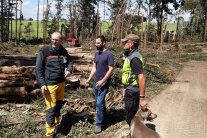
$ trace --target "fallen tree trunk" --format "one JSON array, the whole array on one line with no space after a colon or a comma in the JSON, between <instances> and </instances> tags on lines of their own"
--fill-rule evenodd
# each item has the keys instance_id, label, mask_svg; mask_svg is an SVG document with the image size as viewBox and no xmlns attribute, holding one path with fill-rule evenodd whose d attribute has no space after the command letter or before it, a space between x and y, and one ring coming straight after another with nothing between
<instances>
[{"instance_id":1,"label":"fallen tree trunk","mask_svg":"<svg viewBox=\"0 0 207 138\"><path fill-rule=\"evenodd\" d=\"M36 60L36 56L31 56L30 54L30 56L16 55L0 55L0 59L11 59L20 60L18 59L23 60Z\"/></svg>"},{"instance_id":2,"label":"fallen tree trunk","mask_svg":"<svg viewBox=\"0 0 207 138\"><path fill-rule=\"evenodd\" d=\"M19 67L9 66L3 66L1 67L0 68L0 72L4 73L15 74L25 73L26 74L34 74L35 72L35 66L23 66Z\"/></svg>"},{"instance_id":3,"label":"fallen tree trunk","mask_svg":"<svg viewBox=\"0 0 207 138\"><path fill-rule=\"evenodd\" d=\"M147 65L156 67L160 68L160 66L158 64L146 63Z\"/></svg>"},{"instance_id":4,"label":"fallen tree trunk","mask_svg":"<svg viewBox=\"0 0 207 138\"><path fill-rule=\"evenodd\" d=\"M75 71L80 72L90 72L92 69L92 64L91 66L89 65L76 65L78 66L74 66L74 72L77 72Z\"/></svg>"},{"instance_id":5,"label":"fallen tree trunk","mask_svg":"<svg viewBox=\"0 0 207 138\"><path fill-rule=\"evenodd\" d=\"M21 97L25 97L27 95L27 91L26 91L25 87L8 87L4 88L0 88L0 96L12 96Z\"/></svg>"},{"instance_id":6,"label":"fallen tree trunk","mask_svg":"<svg viewBox=\"0 0 207 138\"><path fill-rule=\"evenodd\" d=\"M95 54L96 51L68 51L69 54L73 54L82 53Z\"/></svg>"},{"instance_id":7,"label":"fallen tree trunk","mask_svg":"<svg viewBox=\"0 0 207 138\"><path fill-rule=\"evenodd\" d=\"M74 59L89 59L93 60L94 59L94 55L89 54L85 53L77 53L79 54L75 53L74 54L70 54L71 58Z\"/></svg>"},{"instance_id":8,"label":"fallen tree trunk","mask_svg":"<svg viewBox=\"0 0 207 138\"><path fill-rule=\"evenodd\" d=\"M36 61L36 56L25 56L9 55L0 55L0 66L15 66L13 65L18 66L34 66Z\"/></svg>"},{"instance_id":9,"label":"fallen tree trunk","mask_svg":"<svg viewBox=\"0 0 207 138\"><path fill-rule=\"evenodd\" d=\"M25 81L34 80L35 78L35 76L31 74L1 74L0 72L0 79L3 80L18 81Z\"/></svg>"},{"instance_id":10,"label":"fallen tree trunk","mask_svg":"<svg viewBox=\"0 0 207 138\"><path fill-rule=\"evenodd\" d=\"M19 87L23 86L26 87L33 88L37 87L37 83L38 85L37 81L10 81L6 82L0 82L0 88L9 87Z\"/></svg>"},{"instance_id":11,"label":"fallen tree trunk","mask_svg":"<svg viewBox=\"0 0 207 138\"><path fill-rule=\"evenodd\" d=\"M4 80L13 79L18 79L22 77L22 74L4 74L0 73L0 79Z\"/></svg>"},{"instance_id":12,"label":"fallen tree trunk","mask_svg":"<svg viewBox=\"0 0 207 138\"><path fill-rule=\"evenodd\" d=\"M29 99L26 97L19 97L13 96L15 97L8 96L10 97L0 97L0 103L14 102L18 102L22 103L27 101Z\"/></svg>"},{"instance_id":13,"label":"fallen tree trunk","mask_svg":"<svg viewBox=\"0 0 207 138\"><path fill-rule=\"evenodd\" d=\"M92 64L93 62L93 60L88 60L79 59L75 60L72 60L75 65L77 62L78 65L76 66L82 65L80 64L85 65Z\"/></svg>"}]
</instances>

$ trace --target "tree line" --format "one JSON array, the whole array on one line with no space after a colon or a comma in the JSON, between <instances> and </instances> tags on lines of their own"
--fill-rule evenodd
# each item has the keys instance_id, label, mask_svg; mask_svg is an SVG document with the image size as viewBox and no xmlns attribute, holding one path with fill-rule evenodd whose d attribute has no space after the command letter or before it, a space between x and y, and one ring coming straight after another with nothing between
<instances>
[{"instance_id":1,"label":"tree line","mask_svg":"<svg viewBox=\"0 0 207 138\"><path fill-rule=\"evenodd\" d=\"M176 25L175 36L177 40L191 39L202 36L202 40L206 41L207 20L206 15L207 15L206 0L112 0L108 1L104 0L69 0L65 3L64 0L54 0L56 12L52 14L51 8L52 4L47 0L43 0L43 18L41 21L43 25L42 29L43 33L43 39L44 43L53 31L60 31L60 23L64 20L64 24L68 26L70 31L74 33L75 37L83 40L93 38L98 35L104 34L111 41L120 44L120 39L129 33L134 33L140 36L145 46L147 41L155 42L160 44L160 49L162 49L163 40L167 41L169 34L166 29L169 21L173 21L168 16L174 17ZM1 27L0 29L1 41L9 41L11 40L20 41L22 27L21 21L23 20L22 7L22 0L1 0L0 7L0 21ZM37 26L36 39L39 39L39 10L40 0L38 0L37 21ZM184 12L190 13L190 21L185 22L182 16ZM62 18L63 14L63 10L67 10L67 19ZM156 24L151 23L152 20L156 20ZM12 22L16 22L16 26L12 26ZM103 29L108 23L108 29ZM19 20L20 24L18 26L16 21ZM15 32L12 32L13 28L15 28ZM16 16L19 11L19 17ZM106 16L110 18L107 21ZM145 23L145 30L144 27L144 21Z\"/></svg>"}]
</instances>

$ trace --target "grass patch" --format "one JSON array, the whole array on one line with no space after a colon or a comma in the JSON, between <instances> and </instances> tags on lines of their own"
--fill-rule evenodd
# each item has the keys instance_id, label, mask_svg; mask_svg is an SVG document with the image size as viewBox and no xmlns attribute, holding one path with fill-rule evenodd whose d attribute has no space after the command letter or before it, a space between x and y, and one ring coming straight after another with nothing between
<instances>
[{"instance_id":1,"label":"grass patch","mask_svg":"<svg viewBox=\"0 0 207 138\"><path fill-rule=\"evenodd\" d=\"M185 52L188 53L201 52L202 52L202 48L200 47L189 45L183 47Z\"/></svg>"}]
</instances>

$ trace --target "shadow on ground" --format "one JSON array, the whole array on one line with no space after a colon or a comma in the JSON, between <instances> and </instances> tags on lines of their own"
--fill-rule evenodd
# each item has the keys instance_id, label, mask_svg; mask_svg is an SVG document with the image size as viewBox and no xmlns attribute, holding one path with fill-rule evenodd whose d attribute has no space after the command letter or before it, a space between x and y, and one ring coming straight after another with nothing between
<instances>
[{"instance_id":1,"label":"shadow on ground","mask_svg":"<svg viewBox=\"0 0 207 138\"><path fill-rule=\"evenodd\" d=\"M124 110L122 109L111 109L107 111L107 123L104 129L106 129L111 126L119 122L121 122L125 120L124 115Z\"/></svg>"},{"instance_id":2,"label":"shadow on ground","mask_svg":"<svg viewBox=\"0 0 207 138\"><path fill-rule=\"evenodd\" d=\"M65 136L69 134L72 128L72 126L79 122L81 119L83 123L86 118L88 119L88 123L93 124L94 124L95 127L95 116L97 115L91 115L86 117L86 116L81 117L75 116L75 114L68 111L67 113L62 116L62 119L60 125L58 129L58 133L62 134L60 135L65 135ZM107 123L103 129L104 130L113 125L124 120L125 120L124 117L124 110L122 109L111 109L107 111Z\"/></svg>"}]
</instances>

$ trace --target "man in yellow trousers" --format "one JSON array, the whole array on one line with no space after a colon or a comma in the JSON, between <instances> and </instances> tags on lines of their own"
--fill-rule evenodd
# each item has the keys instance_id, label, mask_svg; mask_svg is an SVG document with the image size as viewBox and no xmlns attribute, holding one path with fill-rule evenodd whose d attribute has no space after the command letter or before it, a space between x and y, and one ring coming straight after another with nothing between
<instances>
[{"instance_id":1,"label":"man in yellow trousers","mask_svg":"<svg viewBox=\"0 0 207 138\"><path fill-rule=\"evenodd\" d=\"M44 47L39 51L36 62L36 77L42 92L44 94L46 105L46 136L54 138L57 132L57 130L59 122L60 110L62 106L62 101L64 97L65 79L65 77L69 77L72 72L73 67L70 56L69 55L66 49L61 45L63 40L62 41L62 36L60 32L54 32L51 36L51 44L48 46ZM66 72L65 70L66 67Z\"/></svg>"}]
</instances>

